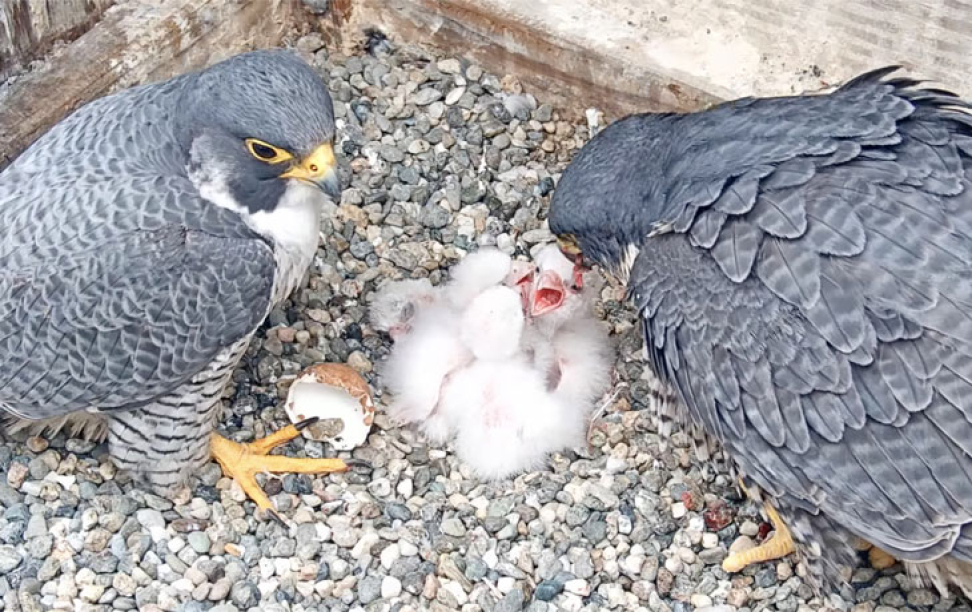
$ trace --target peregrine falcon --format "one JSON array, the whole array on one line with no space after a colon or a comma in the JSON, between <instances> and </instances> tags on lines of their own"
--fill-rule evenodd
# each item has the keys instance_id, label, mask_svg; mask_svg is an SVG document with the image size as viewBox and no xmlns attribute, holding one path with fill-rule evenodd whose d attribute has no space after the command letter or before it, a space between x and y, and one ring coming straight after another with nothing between
<instances>
[{"instance_id":1,"label":"peregrine falcon","mask_svg":"<svg viewBox=\"0 0 972 612\"><path fill-rule=\"evenodd\" d=\"M236 444L212 432L222 391L259 325L273 307L296 287L315 255L323 194L339 195L333 148L335 130L332 103L325 85L309 66L288 51L243 53L198 72L122 91L86 104L43 135L0 174L0 411L8 414L8 426L76 427L107 432L111 459L150 488L165 495L183 489L188 476L213 455L263 510L273 509L253 477L259 471L329 472L346 468L341 461L266 456L273 447L298 435L293 425L251 445Z\"/></svg>"},{"instance_id":2,"label":"peregrine falcon","mask_svg":"<svg viewBox=\"0 0 972 612\"><path fill-rule=\"evenodd\" d=\"M894 67L865 74L826 94L732 101L694 114L635 114L613 123L581 149L563 175L552 199L549 222L564 251L581 266L598 265L626 285L628 298L640 312L648 360L654 373L676 393L683 417L723 444L750 495L763 501L776 535L756 550L730 556L723 567L729 571L790 553L797 545L818 587L840 587L840 567L852 564L857 549L870 547L872 562L883 565L896 559L943 591L950 582L970 593L972 552L972 118L968 101L910 79L889 77Z\"/></svg>"}]
</instances>

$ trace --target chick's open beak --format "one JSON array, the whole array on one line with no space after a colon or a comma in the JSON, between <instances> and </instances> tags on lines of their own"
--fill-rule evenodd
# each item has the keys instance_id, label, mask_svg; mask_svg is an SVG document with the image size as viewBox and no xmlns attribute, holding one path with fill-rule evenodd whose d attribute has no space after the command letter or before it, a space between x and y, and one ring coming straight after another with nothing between
<instances>
[{"instance_id":1,"label":"chick's open beak","mask_svg":"<svg viewBox=\"0 0 972 612\"><path fill-rule=\"evenodd\" d=\"M336 161L331 143L326 143L319 146L303 159L279 176L286 179L294 179L314 185L332 197L337 198L341 195L340 184L336 168Z\"/></svg>"},{"instance_id":2,"label":"chick's open beak","mask_svg":"<svg viewBox=\"0 0 972 612\"><path fill-rule=\"evenodd\" d=\"M530 297L530 314L534 317L541 316L558 309L563 303L566 291L562 278L555 272L547 270L543 272L537 280L535 288Z\"/></svg>"}]
</instances>

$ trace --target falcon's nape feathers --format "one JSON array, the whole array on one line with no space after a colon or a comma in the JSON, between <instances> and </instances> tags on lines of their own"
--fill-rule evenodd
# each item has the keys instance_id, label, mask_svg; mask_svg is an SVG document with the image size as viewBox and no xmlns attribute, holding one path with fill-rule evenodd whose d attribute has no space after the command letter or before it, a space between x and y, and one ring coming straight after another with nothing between
<instances>
[{"instance_id":1,"label":"falcon's nape feathers","mask_svg":"<svg viewBox=\"0 0 972 612\"><path fill-rule=\"evenodd\" d=\"M59 424L72 417L107 422L111 458L155 489L168 492L209 458L213 420L225 384L264 316L300 282L316 251L323 191L338 194L332 146L335 129L331 99L320 77L297 56L285 51L259 51L236 56L201 71L122 91L86 104L43 135L0 174L0 411L19 419Z\"/></svg>"},{"instance_id":2,"label":"falcon's nape feathers","mask_svg":"<svg viewBox=\"0 0 972 612\"><path fill-rule=\"evenodd\" d=\"M770 502L789 527L818 584L838 585L839 567L854 561L853 535L892 555L941 588L948 582L972 591L972 392L972 118L968 103L946 91L921 87L917 81L890 77L891 68L866 74L827 94L734 101L692 114L642 114L616 121L584 146L562 176L551 203L550 226L568 255L602 266L627 284L629 298L642 314L648 356L656 375L675 389L689 419L724 444L751 492Z\"/></svg>"}]
</instances>

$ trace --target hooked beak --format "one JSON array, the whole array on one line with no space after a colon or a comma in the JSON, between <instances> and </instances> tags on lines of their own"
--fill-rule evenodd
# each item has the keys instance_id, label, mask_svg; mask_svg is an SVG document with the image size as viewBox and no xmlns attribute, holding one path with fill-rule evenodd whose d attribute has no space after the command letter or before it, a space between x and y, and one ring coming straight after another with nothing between
<instances>
[{"instance_id":1,"label":"hooked beak","mask_svg":"<svg viewBox=\"0 0 972 612\"><path fill-rule=\"evenodd\" d=\"M557 273L548 270L541 274L530 297L530 314L534 317L541 316L558 309L563 303L566 291L563 281Z\"/></svg>"},{"instance_id":2,"label":"hooked beak","mask_svg":"<svg viewBox=\"0 0 972 612\"><path fill-rule=\"evenodd\" d=\"M339 198L341 193L339 178L336 169L336 161L331 143L326 143L319 146L303 159L298 162L288 170L279 176L280 178L297 180L315 186L334 198Z\"/></svg>"},{"instance_id":3,"label":"hooked beak","mask_svg":"<svg viewBox=\"0 0 972 612\"><path fill-rule=\"evenodd\" d=\"M524 311L528 311L530 305L532 284L534 280L534 276L536 269L536 265L531 263L518 260L514 260L511 266L510 271L505 280L505 284L510 287L519 291Z\"/></svg>"}]
</instances>

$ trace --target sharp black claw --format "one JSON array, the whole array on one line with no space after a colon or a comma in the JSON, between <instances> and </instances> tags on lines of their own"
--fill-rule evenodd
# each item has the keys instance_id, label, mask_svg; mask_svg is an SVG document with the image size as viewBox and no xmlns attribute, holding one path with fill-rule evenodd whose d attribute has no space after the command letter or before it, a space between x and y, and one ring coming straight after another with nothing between
<instances>
[{"instance_id":1,"label":"sharp black claw","mask_svg":"<svg viewBox=\"0 0 972 612\"><path fill-rule=\"evenodd\" d=\"M299 431L304 429L309 426L314 424L320 420L319 417L311 417L295 424L295 428Z\"/></svg>"},{"instance_id":2,"label":"sharp black claw","mask_svg":"<svg viewBox=\"0 0 972 612\"><path fill-rule=\"evenodd\" d=\"M358 468L363 468L367 470L373 470L373 466L370 462L359 459L351 458L343 460L349 469Z\"/></svg>"},{"instance_id":3,"label":"sharp black claw","mask_svg":"<svg viewBox=\"0 0 972 612\"><path fill-rule=\"evenodd\" d=\"M288 524L284 520L275 509L270 509L269 514L272 519L278 524L282 527L289 528Z\"/></svg>"}]
</instances>

